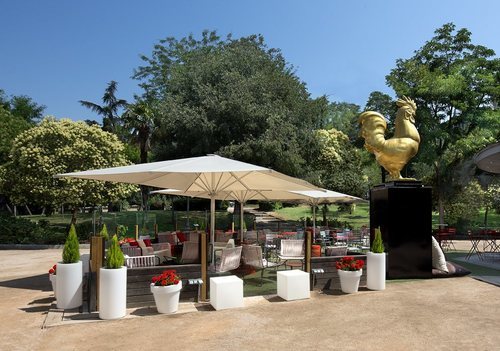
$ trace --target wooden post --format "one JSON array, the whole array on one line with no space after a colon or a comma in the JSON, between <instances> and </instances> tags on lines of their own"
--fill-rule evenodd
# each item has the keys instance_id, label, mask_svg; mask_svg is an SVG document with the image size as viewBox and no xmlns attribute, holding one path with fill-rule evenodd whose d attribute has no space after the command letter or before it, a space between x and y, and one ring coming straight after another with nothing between
<instances>
[{"instance_id":1,"label":"wooden post","mask_svg":"<svg viewBox=\"0 0 500 351\"><path fill-rule=\"evenodd\" d=\"M138 240L139 232L139 225L136 224L135 227L135 239Z\"/></svg>"},{"instance_id":2,"label":"wooden post","mask_svg":"<svg viewBox=\"0 0 500 351\"><path fill-rule=\"evenodd\" d=\"M91 309L94 310L92 304L95 296L95 310L98 310L99 304L98 298L99 294L99 280L100 268L103 266L104 262L105 244L104 237L94 236L91 237L90 256L90 270L93 280L91 295Z\"/></svg>"},{"instance_id":3,"label":"wooden post","mask_svg":"<svg viewBox=\"0 0 500 351\"><path fill-rule=\"evenodd\" d=\"M201 294L200 298L202 302L207 300L207 246L207 236L205 231L202 231L201 234L200 238L201 246L201 278L203 282L201 289Z\"/></svg>"},{"instance_id":4,"label":"wooden post","mask_svg":"<svg viewBox=\"0 0 500 351\"><path fill-rule=\"evenodd\" d=\"M158 238L158 225L156 222L154 225L154 237L155 239Z\"/></svg>"},{"instance_id":5,"label":"wooden post","mask_svg":"<svg viewBox=\"0 0 500 351\"><path fill-rule=\"evenodd\" d=\"M311 262L312 242L312 233L309 231L307 231L306 234L306 239L305 258L305 266L306 272L311 273Z\"/></svg>"}]
</instances>

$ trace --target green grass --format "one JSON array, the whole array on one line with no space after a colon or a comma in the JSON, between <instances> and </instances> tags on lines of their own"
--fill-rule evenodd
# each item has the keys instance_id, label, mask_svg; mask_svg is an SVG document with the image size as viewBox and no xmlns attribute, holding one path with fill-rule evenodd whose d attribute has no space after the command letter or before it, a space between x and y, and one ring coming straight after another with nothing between
<instances>
[{"instance_id":1,"label":"green grass","mask_svg":"<svg viewBox=\"0 0 500 351\"><path fill-rule=\"evenodd\" d=\"M345 211L339 212L337 205L329 205L328 208L327 218L337 220L343 223L346 222L355 228L358 228L364 225L369 225L369 204L367 203L357 204L352 213L344 212ZM307 217L312 218L313 216L311 206L304 205L293 207L287 207L274 211L278 216L291 221L300 221ZM317 211L316 218L317 223L321 223L323 216L321 211Z\"/></svg>"},{"instance_id":2,"label":"green grass","mask_svg":"<svg viewBox=\"0 0 500 351\"><path fill-rule=\"evenodd\" d=\"M355 228L359 228L363 225L369 225L369 203L357 204L353 213L341 212L338 211L338 206L334 205L328 205L329 211L326 218L333 218L342 222L346 222ZM285 220L296 221L300 221L307 217L312 218L313 215L311 207L307 205L302 205L295 207L287 207L274 211L277 215ZM500 228L500 214L490 211L488 215L488 227L493 228ZM473 219L472 224L470 229L477 229L483 226L484 220L484 210L482 210L477 217ZM432 218L433 228L439 223L439 214L433 211ZM321 211L317 211L316 216L317 222L321 222L323 217Z\"/></svg>"}]
</instances>

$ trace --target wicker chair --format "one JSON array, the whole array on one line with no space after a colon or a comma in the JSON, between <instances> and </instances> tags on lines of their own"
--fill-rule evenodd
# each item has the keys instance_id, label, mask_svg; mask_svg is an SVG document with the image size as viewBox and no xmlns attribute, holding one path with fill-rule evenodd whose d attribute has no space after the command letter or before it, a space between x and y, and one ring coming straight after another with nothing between
<instances>
[{"instance_id":1,"label":"wicker chair","mask_svg":"<svg viewBox=\"0 0 500 351\"><path fill-rule=\"evenodd\" d=\"M260 284L261 287L262 285L264 270L268 268L276 268L279 264L272 262L267 261L262 254L262 247L255 245L243 245L242 255L243 263L248 266L253 267L257 271L261 271ZM245 277L243 275L243 280Z\"/></svg>"}]
</instances>

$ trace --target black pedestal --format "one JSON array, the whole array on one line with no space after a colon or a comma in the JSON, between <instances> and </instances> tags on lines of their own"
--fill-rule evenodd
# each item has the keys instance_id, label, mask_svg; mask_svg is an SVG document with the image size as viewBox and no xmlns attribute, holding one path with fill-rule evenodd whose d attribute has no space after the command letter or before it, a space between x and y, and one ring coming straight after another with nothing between
<instances>
[{"instance_id":1,"label":"black pedestal","mask_svg":"<svg viewBox=\"0 0 500 351\"><path fill-rule=\"evenodd\" d=\"M420 278L432 278L432 255L431 246L432 224L432 187L423 187L421 182L411 181L401 181L383 184L375 187L370 192L370 217L371 239L373 243L375 228L380 227L384 244L388 255L387 260L387 279Z\"/></svg>"}]
</instances>

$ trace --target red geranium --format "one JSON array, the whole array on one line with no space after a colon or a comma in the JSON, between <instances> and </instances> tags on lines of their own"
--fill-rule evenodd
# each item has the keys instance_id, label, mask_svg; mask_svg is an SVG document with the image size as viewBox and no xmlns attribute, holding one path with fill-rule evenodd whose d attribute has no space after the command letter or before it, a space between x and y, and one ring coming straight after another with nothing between
<instances>
[{"instance_id":1,"label":"red geranium","mask_svg":"<svg viewBox=\"0 0 500 351\"><path fill-rule=\"evenodd\" d=\"M165 286L174 285L178 284L181 279L177 274L175 270L166 270L160 275L152 277L152 283L156 286Z\"/></svg>"},{"instance_id":2,"label":"red geranium","mask_svg":"<svg viewBox=\"0 0 500 351\"><path fill-rule=\"evenodd\" d=\"M351 271L356 271L362 269L364 265L364 261L362 260L355 260L354 257L350 256L346 256L341 259L341 260L336 262L336 267L338 270Z\"/></svg>"},{"instance_id":3,"label":"red geranium","mask_svg":"<svg viewBox=\"0 0 500 351\"><path fill-rule=\"evenodd\" d=\"M56 275L56 272L57 264L54 264L52 268L50 269L49 270L49 274L53 274Z\"/></svg>"}]
</instances>

